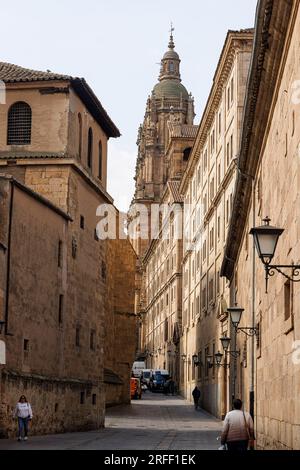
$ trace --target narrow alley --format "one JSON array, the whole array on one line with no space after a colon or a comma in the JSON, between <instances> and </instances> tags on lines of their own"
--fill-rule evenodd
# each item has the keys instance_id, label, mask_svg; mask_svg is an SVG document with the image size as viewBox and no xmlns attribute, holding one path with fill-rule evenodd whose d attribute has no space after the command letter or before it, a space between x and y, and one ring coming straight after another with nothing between
<instances>
[{"instance_id":1,"label":"narrow alley","mask_svg":"<svg viewBox=\"0 0 300 470\"><path fill-rule=\"evenodd\" d=\"M46 436L30 436L27 442L19 442L15 440L0 440L0 450L114 450L215 450L220 446L217 438L220 434L221 428L221 422L203 411L196 411L192 405L179 397L165 396L161 394L153 394L146 392L141 400L134 400L131 405L115 407L107 410L106 419L106 428L97 431Z\"/></svg>"}]
</instances>

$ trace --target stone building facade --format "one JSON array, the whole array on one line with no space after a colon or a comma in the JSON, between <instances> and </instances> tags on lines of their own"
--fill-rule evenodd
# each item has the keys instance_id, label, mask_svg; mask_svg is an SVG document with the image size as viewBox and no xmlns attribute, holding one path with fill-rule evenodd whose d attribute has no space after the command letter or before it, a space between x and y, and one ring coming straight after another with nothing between
<instances>
[{"instance_id":1,"label":"stone building facade","mask_svg":"<svg viewBox=\"0 0 300 470\"><path fill-rule=\"evenodd\" d=\"M136 335L137 329L137 323L136 316L134 312L136 263L136 255L128 239L117 240L107 240L107 266L108 280L107 284L108 288L105 295L107 307L105 312L104 333L105 338L104 343L105 347L104 352L104 363L105 403L106 407L121 404L130 403L130 381L132 366L135 359L138 344Z\"/></svg>"},{"instance_id":2,"label":"stone building facade","mask_svg":"<svg viewBox=\"0 0 300 470\"><path fill-rule=\"evenodd\" d=\"M186 149L191 149L197 132L197 126L174 124L169 121L170 142L167 149L166 158L169 163L169 172L170 176L160 201L161 224L158 236L154 238L142 260L142 296L141 300L143 307L141 314L143 319L142 326L142 335L143 341L142 350L147 351L147 368L154 369L167 369L177 384L180 382L179 360L180 356L180 340L182 325L182 233L183 201L179 191L181 177L183 173L183 168L186 164L184 153Z\"/></svg>"},{"instance_id":3,"label":"stone building facade","mask_svg":"<svg viewBox=\"0 0 300 470\"><path fill-rule=\"evenodd\" d=\"M269 280L267 294L265 286L265 269L255 250L250 232L251 228L263 225L262 220L267 216L271 218L271 225L283 229L272 264L299 264L299 231L300 211L299 189L300 101L299 97L300 55L300 4L298 0L287 2L278 2L271 0L259 1L256 24L256 36L249 79L249 86L246 98L239 159L239 174L234 198L233 211L221 273L230 280L232 300L245 309L240 326L259 328L257 337L246 339L246 368L238 371L237 391L254 414L256 430L257 444L260 449L300 449L300 374L299 355L300 321L299 309L300 295L299 284L292 282L277 272ZM239 332L237 344L238 349L242 350L245 336ZM282 269L285 274L291 276L291 269Z\"/></svg>"},{"instance_id":4,"label":"stone building facade","mask_svg":"<svg viewBox=\"0 0 300 470\"><path fill-rule=\"evenodd\" d=\"M20 232L13 234L18 240L12 250L3 250L6 273L2 296L5 310L10 315L13 331L5 323L5 338L7 349L7 363L1 374L1 402L9 417L11 407L25 387L37 415L43 412L41 405L47 406L48 388L52 394L48 417L60 412L61 418L53 429L46 430L38 419L33 422L34 432L45 432L95 428L104 425L105 387L111 404L129 400L129 382L131 366L135 353L134 281L135 269L135 256L128 240L122 237L109 241L99 239L96 229L99 219L95 213L100 204L114 204L106 190L107 174L107 142L110 137L118 137L120 133L85 80L51 73L33 71L9 64L0 63L0 78L6 85L6 102L0 106L0 174L13 176L23 187L44 199L70 221L60 237L58 229L53 243L57 247L40 256L41 265L35 266L34 245L26 219L23 225L24 236L30 238L27 264L23 263L22 241ZM40 286L32 280L40 275L44 278L43 270L48 263L56 262L59 255L61 265L50 275L48 292L46 284ZM50 367L42 353L36 358L33 351L42 351L42 340L50 325L56 330L48 349ZM43 221L46 213L35 221L46 238L44 247L48 248L48 226ZM21 279L26 277L27 266L31 271L31 290L23 289ZM60 399L66 388L65 383L70 384L65 406L60 406ZM26 341L28 349L26 368L22 361ZM20 290L16 290L11 280L14 276L19 279ZM22 204L26 210L29 224L31 214L30 205ZM124 287L124 303L120 305L120 287ZM3 232L2 245L8 246L7 233ZM114 348L122 344L122 360ZM55 295L59 289L59 295L48 304L47 298ZM29 337L21 341L20 336L23 329ZM125 256L122 264L117 258L118 254ZM12 256L20 260L20 264L12 263ZM53 361L59 353L61 361ZM27 315L22 315L25 304Z\"/></svg>"},{"instance_id":5,"label":"stone building facade","mask_svg":"<svg viewBox=\"0 0 300 470\"><path fill-rule=\"evenodd\" d=\"M150 296L144 292L143 275L144 271L143 258L151 244L151 205L160 203L169 180L180 180L187 163L195 134L193 125L194 117L194 100L181 82L180 67L180 58L175 49L172 31L171 33L168 50L164 55L161 61L161 68L158 82L154 87L147 101L146 111L144 121L139 130L137 143L138 147L138 154L135 179L135 193L129 213L129 219L131 224L132 236L131 242L138 257L136 280L136 288L135 311L140 317L140 328L138 332L139 341L138 354L141 358L145 357L146 344L145 329L143 325L143 317L145 310L145 298ZM138 214L141 203L147 214L148 222L143 225ZM145 237L141 236L143 232L149 235Z\"/></svg>"},{"instance_id":6,"label":"stone building facade","mask_svg":"<svg viewBox=\"0 0 300 470\"><path fill-rule=\"evenodd\" d=\"M228 370L224 368L208 367L207 356L213 356L219 350L221 333L227 333L229 327L225 313L229 293L226 283L220 279L220 271L224 246L231 215L232 200L236 176L236 161L248 71L251 57L253 30L229 31L227 36L214 79L213 84L186 170L181 183L179 191L183 195L185 211L184 218L184 234L182 276L182 303L181 376L180 390L186 398L192 400L192 391L197 384L201 391L202 407L220 418L228 410L230 401L229 378Z\"/></svg>"},{"instance_id":7,"label":"stone building facade","mask_svg":"<svg viewBox=\"0 0 300 470\"><path fill-rule=\"evenodd\" d=\"M181 317L180 289L181 281L181 242L173 238L171 241L158 239L152 240L150 231L153 226L153 218L151 219L151 205L167 204L171 205L181 204L181 199L178 193L178 186L187 164L197 129L193 124L194 116L194 100L181 82L180 67L180 58L175 49L172 31L168 50L162 58L159 80L148 99L144 121L139 130L138 141L138 155L136 169L136 188L130 213L130 223L134 226L132 244L138 256L138 267L136 283L136 313L140 316L139 351L140 358L148 356L148 367L170 366L175 375L179 375L178 361L179 355L177 344L173 345L174 327L178 333L174 334L177 339ZM147 212L148 223L146 228L142 226L139 218L136 214L141 204ZM161 220L165 217L161 214L160 226L157 230L161 234L162 224L169 224L171 220ZM143 231L148 233L148 237L139 236Z\"/></svg>"}]
</instances>

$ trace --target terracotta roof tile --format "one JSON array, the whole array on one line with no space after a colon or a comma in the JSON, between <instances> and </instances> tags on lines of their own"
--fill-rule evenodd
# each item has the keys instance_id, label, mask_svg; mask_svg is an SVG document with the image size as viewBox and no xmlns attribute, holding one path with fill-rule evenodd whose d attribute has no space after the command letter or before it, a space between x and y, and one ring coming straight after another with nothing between
<instances>
[{"instance_id":1,"label":"terracotta roof tile","mask_svg":"<svg viewBox=\"0 0 300 470\"><path fill-rule=\"evenodd\" d=\"M66 75L49 72L37 71L30 69L24 68L20 66L3 62L0 62L0 80L6 83L34 82L45 81L69 81L72 87L85 104L93 116L110 138L111 137L120 137L120 132L111 119L103 107L96 95L83 78L79 78Z\"/></svg>"},{"instance_id":2,"label":"terracotta roof tile","mask_svg":"<svg viewBox=\"0 0 300 470\"><path fill-rule=\"evenodd\" d=\"M173 181L172 180L168 182L168 186L174 200L174 203L179 203L183 202L183 198L179 191L180 185L180 181Z\"/></svg>"},{"instance_id":3,"label":"terracotta roof tile","mask_svg":"<svg viewBox=\"0 0 300 470\"><path fill-rule=\"evenodd\" d=\"M19 82L43 81L60 80L64 81L67 80L72 80L72 77L67 75L58 74L50 72L37 71L30 69L24 68L20 66L3 62L0 62L0 80L6 83Z\"/></svg>"},{"instance_id":4,"label":"terracotta roof tile","mask_svg":"<svg viewBox=\"0 0 300 470\"><path fill-rule=\"evenodd\" d=\"M185 138L196 138L197 133L198 129L199 126L195 125L186 125L170 123L169 126L171 137L175 137L180 138L180 137Z\"/></svg>"}]
</instances>

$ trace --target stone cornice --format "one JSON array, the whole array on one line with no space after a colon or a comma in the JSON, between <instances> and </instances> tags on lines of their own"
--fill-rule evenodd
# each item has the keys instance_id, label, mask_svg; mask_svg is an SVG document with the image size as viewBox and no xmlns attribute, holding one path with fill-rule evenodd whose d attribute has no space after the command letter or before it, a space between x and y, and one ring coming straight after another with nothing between
<instances>
[{"instance_id":1,"label":"stone cornice","mask_svg":"<svg viewBox=\"0 0 300 470\"><path fill-rule=\"evenodd\" d=\"M43 382L55 384L62 386L82 387L83 386L90 388L94 386L98 386L100 381L92 380L86 380L78 378L66 377L61 377L49 376L41 374L36 374L26 373L22 371L9 369L3 369L2 373L6 378L14 380L18 379L30 381L35 382Z\"/></svg>"}]
</instances>

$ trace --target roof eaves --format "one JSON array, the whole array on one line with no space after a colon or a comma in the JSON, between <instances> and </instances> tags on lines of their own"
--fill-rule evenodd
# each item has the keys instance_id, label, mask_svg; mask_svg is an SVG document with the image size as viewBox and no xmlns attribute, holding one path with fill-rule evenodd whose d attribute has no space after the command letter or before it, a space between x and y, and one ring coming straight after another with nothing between
<instances>
[{"instance_id":1,"label":"roof eaves","mask_svg":"<svg viewBox=\"0 0 300 470\"><path fill-rule=\"evenodd\" d=\"M100 125L108 137L120 137L121 135L119 130L113 122L105 110L97 97L93 91L87 83L84 78L76 78L71 80L71 85L76 93L82 100L86 105L89 110L93 116Z\"/></svg>"}]
</instances>

